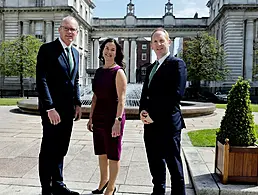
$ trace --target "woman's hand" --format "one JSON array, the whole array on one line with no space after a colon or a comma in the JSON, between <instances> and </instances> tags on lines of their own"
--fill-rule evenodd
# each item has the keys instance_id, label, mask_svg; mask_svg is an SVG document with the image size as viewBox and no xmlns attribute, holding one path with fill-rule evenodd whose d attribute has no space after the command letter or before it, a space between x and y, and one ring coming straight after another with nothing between
<instances>
[{"instance_id":1,"label":"woman's hand","mask_svg":"<svg viewBox=\"0 0 258 195\"><path fill-rule=\"evenodd\" d=\"M115 122L112 128L112 134L111 132L112 137L116 137L120 136L121 128L121 122L120 122L116 120L115 121Z\"/></svg>"},{"instance_id":2,"label":"woman's hand","mask_svg":"<svg viewBox=\"0 0 258 195\"><path fill-rule=\"evenodd\" d=\"M93 132L93 129L92 118L90 118L87 124L87 129L92 132Z\"/></svg>"}]
</instances>

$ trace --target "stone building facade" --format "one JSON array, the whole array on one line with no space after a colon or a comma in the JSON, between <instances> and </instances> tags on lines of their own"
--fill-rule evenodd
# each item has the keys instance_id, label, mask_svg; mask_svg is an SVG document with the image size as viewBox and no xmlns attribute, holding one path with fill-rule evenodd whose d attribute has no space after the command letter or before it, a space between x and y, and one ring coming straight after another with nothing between
<instances>
[{"instance_id":1,"label":"stone building facade","mask_svg":"<svg viewBox=\"0 0 258 195\"><path fill-rule=\"evenodd\" d=\"M257 50L258 22L258 0L210 0L207 4L210 10L210 16L208 19L208 29L219 41L224 48L226 55L225 63L230 68L230 74L226 81L222 81L222 86L231 86L237 79L240 76L251 81L252 86L258 88L257 61L257 57L255 54ZM217 84L221 85L221 83L217 83Z\"/></svg>"},{"instance_id":2,"label":"stone building facade","mask_svg":"<svg viewBox=\"0 0 258 195\"><path fill-rule=\"evenodd\" d=\"M52 41L58 37L58 29L61 19L67 15L72 15L78 20L80 25L78 37L74 44L80 53L80 84L83 86L90 84L96 70L100 65L98 58L100 41L108 37L118 38L121 42L125 56L126 68L126 73L128 78L128 82L133 83L138 82L137 73L142 65L151 61L151 51L149 43L149 37L154 28L159 27L163 27L169 32L172 43L176 37L187 38L194 36L199 32L203 31L207 31L214 35L221 43L226 53L226 63L230 70L230 75L224 82L213 82L211 87L230 87L236 80L240 76L252 80L253 87L258 87L258 76L257 59L256 55L258 46L257 41L258 37L258 0L209 0L207 6L210 10L209 17L198 18L198 14L191 18L176 18L173 13L173 4L169 1L164 5L165 9L164 15L160 18L138 18L135 14L135 5L131 0L127 5L127 11L124 17L118 18L103 18L93 17L94 3L90 0L0 0L0 42L4 40L13 39L22 34L32 34L46 42ZM171 44L170 52L173 53L175 44Z\"/></svg>"},{"instance_id":3,"label":"stone building facade","mask_svg":"<svg viewBox=\"0 0 258 195\"><path fill-rule=\"evenodd\" d=\"M80 77L80 85L86 85L88 81L86 78L87 76L86 69L87 65L90 61L89 56L91 50L89 41L90 33L92 29L91 25L92 17L92 11L95 6L91 0L0 0L0 42L4 40L11 40L20 35L32 34L44 42L49 42L54 40L59 37L58 28L63 17L70 15L74 16L79 21L79 33L74 45L80 53L80 65L79 69ZM18 80L14 77L5 78L5 87L11 87L18 86ZM24 88L31 88L29 84ZM30 82L36 82L30 79L29 78Z\"/></svg>"}]
</instances>

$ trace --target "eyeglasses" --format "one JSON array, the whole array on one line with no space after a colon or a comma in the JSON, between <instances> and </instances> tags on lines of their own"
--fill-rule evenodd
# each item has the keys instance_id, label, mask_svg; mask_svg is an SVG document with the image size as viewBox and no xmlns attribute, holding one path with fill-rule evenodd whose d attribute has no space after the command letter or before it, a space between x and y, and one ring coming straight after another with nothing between
<instances>
[{"instance_id":1,"label":"eyeglasses","mask_svg":"<svg viewBox=\"0 0 258 195\"><path fill-rule=\"evenodd\" d=\"M59 26L61 27L65 30L64 31L68 32L69 31L73 33L77 32L77 29L65 27L66 26Z\"/></svg>"}]
</instances>

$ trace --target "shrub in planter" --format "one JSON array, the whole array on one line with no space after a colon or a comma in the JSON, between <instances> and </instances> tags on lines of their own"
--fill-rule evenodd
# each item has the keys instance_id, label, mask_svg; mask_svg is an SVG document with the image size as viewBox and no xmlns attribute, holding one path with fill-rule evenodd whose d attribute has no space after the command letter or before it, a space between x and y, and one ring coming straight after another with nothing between
<instances>
[{"instance_id":1,"label":"shrub in planter","mask_svg":"<svg viewBox=\"0 0 258 195\"><path fill-rule=\"evenodd\" d=\"M249 93L250 86L249 82L243 79L244 78L239 78L236 83L232 88L229 93L228 98L227 108L224 116L221 122L220 130L217 133L217 140L224 144L227 137L231 146L253 146L256 141L256 134L254 126L254 118L252 114L250 96L250 91Z\"/></svg>"}]
</instances>

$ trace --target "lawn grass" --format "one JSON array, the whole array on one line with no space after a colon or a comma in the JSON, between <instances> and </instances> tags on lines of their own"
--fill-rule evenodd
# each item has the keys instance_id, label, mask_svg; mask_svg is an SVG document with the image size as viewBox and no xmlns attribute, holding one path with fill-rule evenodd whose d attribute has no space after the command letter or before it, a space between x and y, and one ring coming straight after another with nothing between
<instances>
[{"instance_id":1,"label":"lawn grass","mask_svg":"<svg viewBox=\"0 0 258 195\"><path fill-rule=\"evenodd\" d=\"M258 112L258 104L251 104L252 111L254 112ZM216 108L219 108L226 109L227 104L216 104Z\"/></svg>"},{"instance_id":2,"label":"lawn grass","mask_svg":"<svg viewBox=\"0 0 258 195\"><path fill-rule=\"evenodd\" d=\"M216 131L218 131L218 127L217 129L207 129L194 131L188 132L188 135L191 141L193 146L200 147L215 147L216 135ZM255 125L255 129L258 136L258 125Z\"/></svg>"},{"instance_id":3,"label":"lawn grass","mask_svg":"<svg viewBox=\"0 0 258 195\"><path fill-rule=\"evenodd\" d=\"M16 102L25 98L0 98L0 106L3 105L1 106L6 106L15 105L18 103Z\"/></svg>"}]
</instances>

